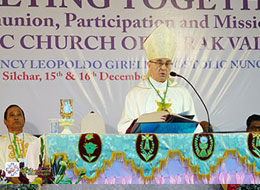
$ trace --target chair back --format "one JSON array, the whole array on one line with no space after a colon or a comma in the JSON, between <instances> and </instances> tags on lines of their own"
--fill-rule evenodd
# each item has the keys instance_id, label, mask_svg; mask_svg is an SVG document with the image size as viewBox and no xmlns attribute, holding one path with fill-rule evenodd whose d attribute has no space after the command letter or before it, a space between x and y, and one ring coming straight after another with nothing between
<instances>
[{"instance_id":1,"label":"chair back","mask_svg":"<svg viewBox=\"0 0 260 190\"><path fill-rule=\"evenodd\" d=\"M81 119L80 125L80 129L81 133L91 133L106 134L105 124L104 121L101 116L94 112L91 112L87 114Z\"/></svg>"}]
</instances>

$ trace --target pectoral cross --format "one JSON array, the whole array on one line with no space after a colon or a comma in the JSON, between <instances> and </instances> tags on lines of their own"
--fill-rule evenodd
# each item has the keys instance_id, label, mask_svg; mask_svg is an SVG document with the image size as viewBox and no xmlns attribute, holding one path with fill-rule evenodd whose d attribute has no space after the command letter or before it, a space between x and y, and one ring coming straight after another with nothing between
<instances>
[{"instance_id":1,"label":"pectoral cross","mask_svg":"<svg viewBox=\"0 0 260 190\"><path fill-rule=\"evenodd\" d=\"M172 103L170 103L160 102L156 101L158 107L157 112L165 110L167 110L171 107Z\"/></svg>"}]
</instances>

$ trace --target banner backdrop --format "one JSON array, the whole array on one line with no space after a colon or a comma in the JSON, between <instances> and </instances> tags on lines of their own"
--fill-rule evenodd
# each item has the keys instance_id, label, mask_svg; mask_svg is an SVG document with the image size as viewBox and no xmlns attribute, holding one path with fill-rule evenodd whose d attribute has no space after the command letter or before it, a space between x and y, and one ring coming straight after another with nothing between
<instances>
[{"instance_id":1,"label":"banner backdrop","mask_svg":"<svg viewBox=\"0 0 260 190\"><path fill-rule=\"evenodd\" d=\"M260 26L260 0L141 0L137 1L129 0L13 0L0 0L0 101L1 121L0 134L8 132L3 122L3 112L9 104L18 104L24 109L26 117L26 124L25 131L36 134L40 134L50 132L48 119L61 117L59 113L61 98L69 98L73 99L75 126L71 131L79 133L79 124L82 117L91 111L98 113L105 121L107 133L117 133L117 124L121 116L126 94L147 73L146 58L142 45L145 38L160 24L165 23L171 30L176 38L177 44L177 51L174 57L172 70L186 77L196 88L205 102L209 110L211 121L215 131L240 130L245 130L245 123L248 116L254 113L259 113L258 94L260 90L259 80L260 58L259 60L260 40L259 30ZM194 98L196 110L199 120L207 120L205 109L193 90L180 78L176 80L186 86Z\"/></svg>"}]
</instances>

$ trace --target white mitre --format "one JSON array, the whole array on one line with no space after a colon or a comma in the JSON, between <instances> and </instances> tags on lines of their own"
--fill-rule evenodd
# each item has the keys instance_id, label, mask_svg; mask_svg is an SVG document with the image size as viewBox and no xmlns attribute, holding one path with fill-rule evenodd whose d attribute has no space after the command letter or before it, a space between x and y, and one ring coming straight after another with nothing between
<instances>
[{"instance_id":1,"label":"white mitre","mask_svg":"<svg viewBox=\"0 0 260 190\"><path fill-rule=\"evenodd\" d=\"M176 47L176 43L173 35L169 29L163 24L157 28L148 36L144 42L144 49L148 60L151 60L161 58L168 58L172 60L173 56L175 52Z\"/></svg>"}]
</instances>

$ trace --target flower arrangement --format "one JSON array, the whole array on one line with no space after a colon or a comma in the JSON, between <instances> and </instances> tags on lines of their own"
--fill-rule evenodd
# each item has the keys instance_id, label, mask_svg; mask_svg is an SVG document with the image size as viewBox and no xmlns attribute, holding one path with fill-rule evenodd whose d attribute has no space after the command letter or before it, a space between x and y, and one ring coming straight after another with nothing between
<instances>
[{"instance_id":1,"label":"flower arrangement","mask_svg":"<svg viewBox=\"0 0 260 190\"><path fill-rule=\"evenodd\" d=\"M70 161L64 161L62 157L55 157L55 158L51 164L51 171L50 182L53 184L72 184L72 182L71 178L69 178L66 172L66 171L69 167L68 166L70 165ZM74 183L77 184L81 181L81 179L84 174L85 173L81 173L78 177L77 181Z\"/></svg>"},{"instance_id":2,"label":"flower arrangement","mask_svg":"<svg viewBox=\"0 0 260 190\"><path fill-rule=\"evenodd\" d=\"M44 167L43 163L44 149L44 145L43 138L41 138L41 146L39 158L39 163L38 172L36 170L36 173L38 173L38 176L34 181L33 183L42 184L72 184L72 180L67 176L66 172L69 167L70 163L70 161L64 161L63 157L55 156L53 160L51 161L50 166L51 167ZM84 174L85 173L81 173L78 177L78 178L75 184L78 184L81 180L81 179Z\"/></svg>"},{"instance_id":3,"label":"flower arrangement","mask_svg":"<svg viewBox=\"0 0 260 190\"><path fill-rule=\"evenodd\" d=\"M41 142L40 152L39 159L39 165L37 170L29 169L31 168L24 167L24 162L20 162L20 177L18 178L22 184L29 184L29 183L29 181L27 177L26 179L26 174L33 175L37 175L37 176L34 181L30 183L31 184L72 184L72 179L68 177L67 173L66 172L69 167L71 163L69 160L65 161L64 160L62 156L55 156L53 160L50 162L50 166L49 167L45 167L43 162L44 154L44 142L42 137L40 138ZM12 178L9 178L5 177L5 172L0 170L0 184L12 184ZM20 158L20 154L18 148L16 140L16 136L14 133L14 140L13 140L15 152L16 152L16 159L19 163ZM77 184L81 181L82 177L85 173L82 172L78 177L77 181L74 183Z\"/></svg>"},{"instance_id":4,"label":"flower arrangement","mask_svg":"<svg viewBox=\"0 0 260 190\"><path fill-rule=\"evenodd\" d=\"M234 185L228 185L228 190L255 190L260 189L260 184L238 184Z\"/></svg>"},{"instance_id":5,"label":"flower arrangement","mask_svg":"<svg viewBox=\"0 0 260 190\"><path fill-rule=\"evenodd\" d=\"M0 170L0 184L8 184L8 180L5 176L5 175L4 171Z\"/></svg>"}]
</instances>

